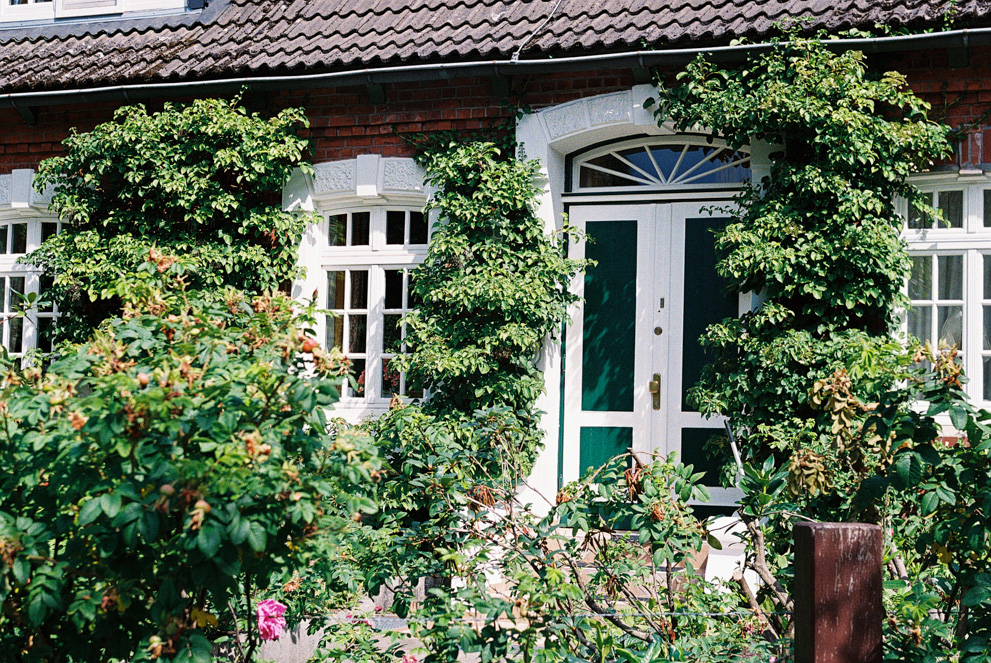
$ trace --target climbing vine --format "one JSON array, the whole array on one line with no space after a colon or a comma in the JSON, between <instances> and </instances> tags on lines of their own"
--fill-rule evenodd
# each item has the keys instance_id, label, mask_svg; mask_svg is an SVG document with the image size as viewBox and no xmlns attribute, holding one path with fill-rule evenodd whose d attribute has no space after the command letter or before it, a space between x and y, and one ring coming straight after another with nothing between
<instances>
[{"instance_id":1,"label":"climbing vine","mask_svg":"<svg viewBox=\"0 0 991 663\"><path fill-rule=\"evenodd\" d=\"M150 113L140 104L119 109L112 120L86 133L74 133L63 143L64 155L44 161L37 172L36 189L54 188L50 207L65 223L62 233L49 239L26 259L55 277L48 294L63 315L57 320L57 338L82 341L99 322L120 312L121 300L111 292L123 275L136 272L153 246L169 255L187 257L185 277L190 289L207 291L229 286L252 292L278 288L296 276L297 252L308 217L281 210L281 192L295 167L306 168L307 141L296 135L296 127L307 123L302 109L287 109L268 119L247 112L238 100L205 99L186 105L166 104L160 112Z\"/></svg>"},{"instance_id":2,"label":"climbing vine","mask_svg":"<svg viewBox=\"0 0 991 663\"><path fill-rule=\"evenodd\" d=\"M679 128L709 127L736 148L761 140L772 144L770 175L736 197L737 215L718 236L717 245L725 254L717 269L733 293L756 292L762 302L759 309L711 327L703 340L714 358L691 395L704 413L726 415L743 438L744 459L764 460L770 453L791 461L797 488L803 483L815 493L835 479L826 468L836 466L829 457L829 417L810 402L811 385L842 367L849 371L855 393L867 403L892 384L904 363L893 337L909 261L899 234L904 221L895 209L895 198L904 197L924 215L934 214L905 179L949 153L948 127L926 120L927 104L913 95L900 73L871 74L861 52L832 53L816 41L801 40L781 45L738 68L724 70L702 59L693 62L663 94L658 119L673 119Z\"/></svg>"}]
</instances>

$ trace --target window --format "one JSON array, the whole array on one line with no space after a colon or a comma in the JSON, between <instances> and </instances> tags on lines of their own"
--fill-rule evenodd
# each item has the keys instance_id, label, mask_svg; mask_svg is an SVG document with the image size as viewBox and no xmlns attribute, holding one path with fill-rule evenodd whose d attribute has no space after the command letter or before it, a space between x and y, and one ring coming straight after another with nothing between
<instances>
[{"instance_id":1,"label":"window","mask_svg":"<svg viewBox=\"0 0 991 663\"><path fill-rule=\"evenodd\" d=\"M334 211L326 214L320 238L326 243L321 250L322 280L322 303L330 313L324 321L325 346L339 348L351 362L357 385L346 385L342 397L342 407L385 406L393 395L415 398L423 397L423 392L407 388L404 375L389 366L396 354L404 350L405 329L400 320L416 306L410 295L410 275L413 268L425 258L428 239L428 220L418 208L386 206Z\"/></svg>"},{"instance_id":2,"label":"window","mask_svg":"<svg viewBox=\"0 0 991 663\"><path fill-rule=\"evenodd\" d=\"M912 209L906 209L906 229L904 234L911 258L911 273L906 287L910 305L905 315L905 329L911 335L936 347L942 343L957 346L961 363L970 382L964 387L972 399L991 403L991 183L983 176L932 176L916 184L943 214L946 221L924 219Z\"/></svg>"},{"instance_id":3,"label":"window","mask_svg":"<svg viewBox=\"0 0 991 663\"><path fill-rule=\"evenodd\" d=\"M0 21L38 21L106 15L119 15L130 12L134 13L167 11L171 12L185 10L187 0L0 0Z\"/></svg>"},{"instance_id":4,"label":"window","mask_svg":"<svg viewBox=\"0 0 991 663\"><path fill-rule=\"evenodd\" d=\"M572 165L572 190L604 190L618 188L678 189L704 187L708 190L722 185L733 188L750 179L750 153L710 143L706 137L690 135L680 135L669 139L657 139L645 144L642 139L629 140L590 150L576 157Z\"/></svg>"},{"instance_id":5,"label":"window","mask_svg":"<svg viewBox=\"0 0 991 663\"><path fill-rule=\"evenodd\" d=\"M10 356L21 356L31 348L37 348L43 352L51 352L51 326L58 313L53 306L44 302L44 293L51 282L31 266L17 263L19 258L36 248L43 240L61 231L61 223L53 219L0 219L0 343ZM41 300L41 306L29 310L25 299L33 294Z\"/></svg>"}]
</instances>

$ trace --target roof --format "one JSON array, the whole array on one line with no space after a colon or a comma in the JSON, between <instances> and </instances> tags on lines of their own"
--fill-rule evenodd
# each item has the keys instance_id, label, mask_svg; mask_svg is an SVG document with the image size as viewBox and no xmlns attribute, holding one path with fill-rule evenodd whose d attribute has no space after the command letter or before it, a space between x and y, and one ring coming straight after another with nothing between
<instances>
[{"instance_id":1,"label":"roof","mask_svg":"<svg viewBox=\"0 0 991 663\"><path fill-rule=\"evenodd\" d=\"M94 87L111 85L283 74L305 74L401 64L511 58L519 50L520 58L724 44L735 38L760 39L773 33L777 22L803 18L808 29L834 32L855 27L871 29L877 23L898 27L941 26L946 11L953 11L955 25L989 24L991 0L768 0L212 0L205 9L172 18L119 22L110 21L0 29L0 93Z\"/></svg>"}]
</instances>

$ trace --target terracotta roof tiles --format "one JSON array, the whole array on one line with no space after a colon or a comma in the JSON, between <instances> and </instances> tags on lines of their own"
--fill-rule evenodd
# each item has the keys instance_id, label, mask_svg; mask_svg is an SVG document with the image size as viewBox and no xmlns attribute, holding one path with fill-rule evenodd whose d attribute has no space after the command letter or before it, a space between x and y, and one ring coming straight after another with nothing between
<instances>
[{"instance_id":1,"label":"terracotta roof tiles","mask_svg":"<svg viewBox=\"0 0 991 663\"><path fill-rule=\"evenodd\" d=\"M807 19L806 29L835 31L884 23L893 27L938 25L948 7L943 0L583 0L214 0L202 13L148 22L105 22L20 29L0 29L0 92L101 86L115 84L234 77L255 73L318 72L414 62L504 59L525 43L521 57L641 49L645 42L655 48L720 44L739 37L759 39L773 32L777 23L798 18ZM964 24L987 24L991 15L991 0L958 0L954 20Z\"/></svg>"}]
</instances>

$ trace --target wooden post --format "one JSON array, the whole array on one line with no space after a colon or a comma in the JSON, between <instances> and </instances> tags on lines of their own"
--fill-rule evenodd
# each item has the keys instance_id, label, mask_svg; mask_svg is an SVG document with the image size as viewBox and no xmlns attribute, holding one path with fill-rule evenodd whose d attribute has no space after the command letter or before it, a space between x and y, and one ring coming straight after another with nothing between
<instances>
[{"instance_id":1,"label":"wooden post","mask_svg":"<svg viewBox=\"0 0 991 663\"><path fill-rule=\"evenodd\" d=\"M794 587L795 663L880 663L882 659L882 624L884 612L882 602L883 540L881 527L875 525L836 523L803 523L794 526L795 557L794 570Z\"/></svg>"}]
</instances>

